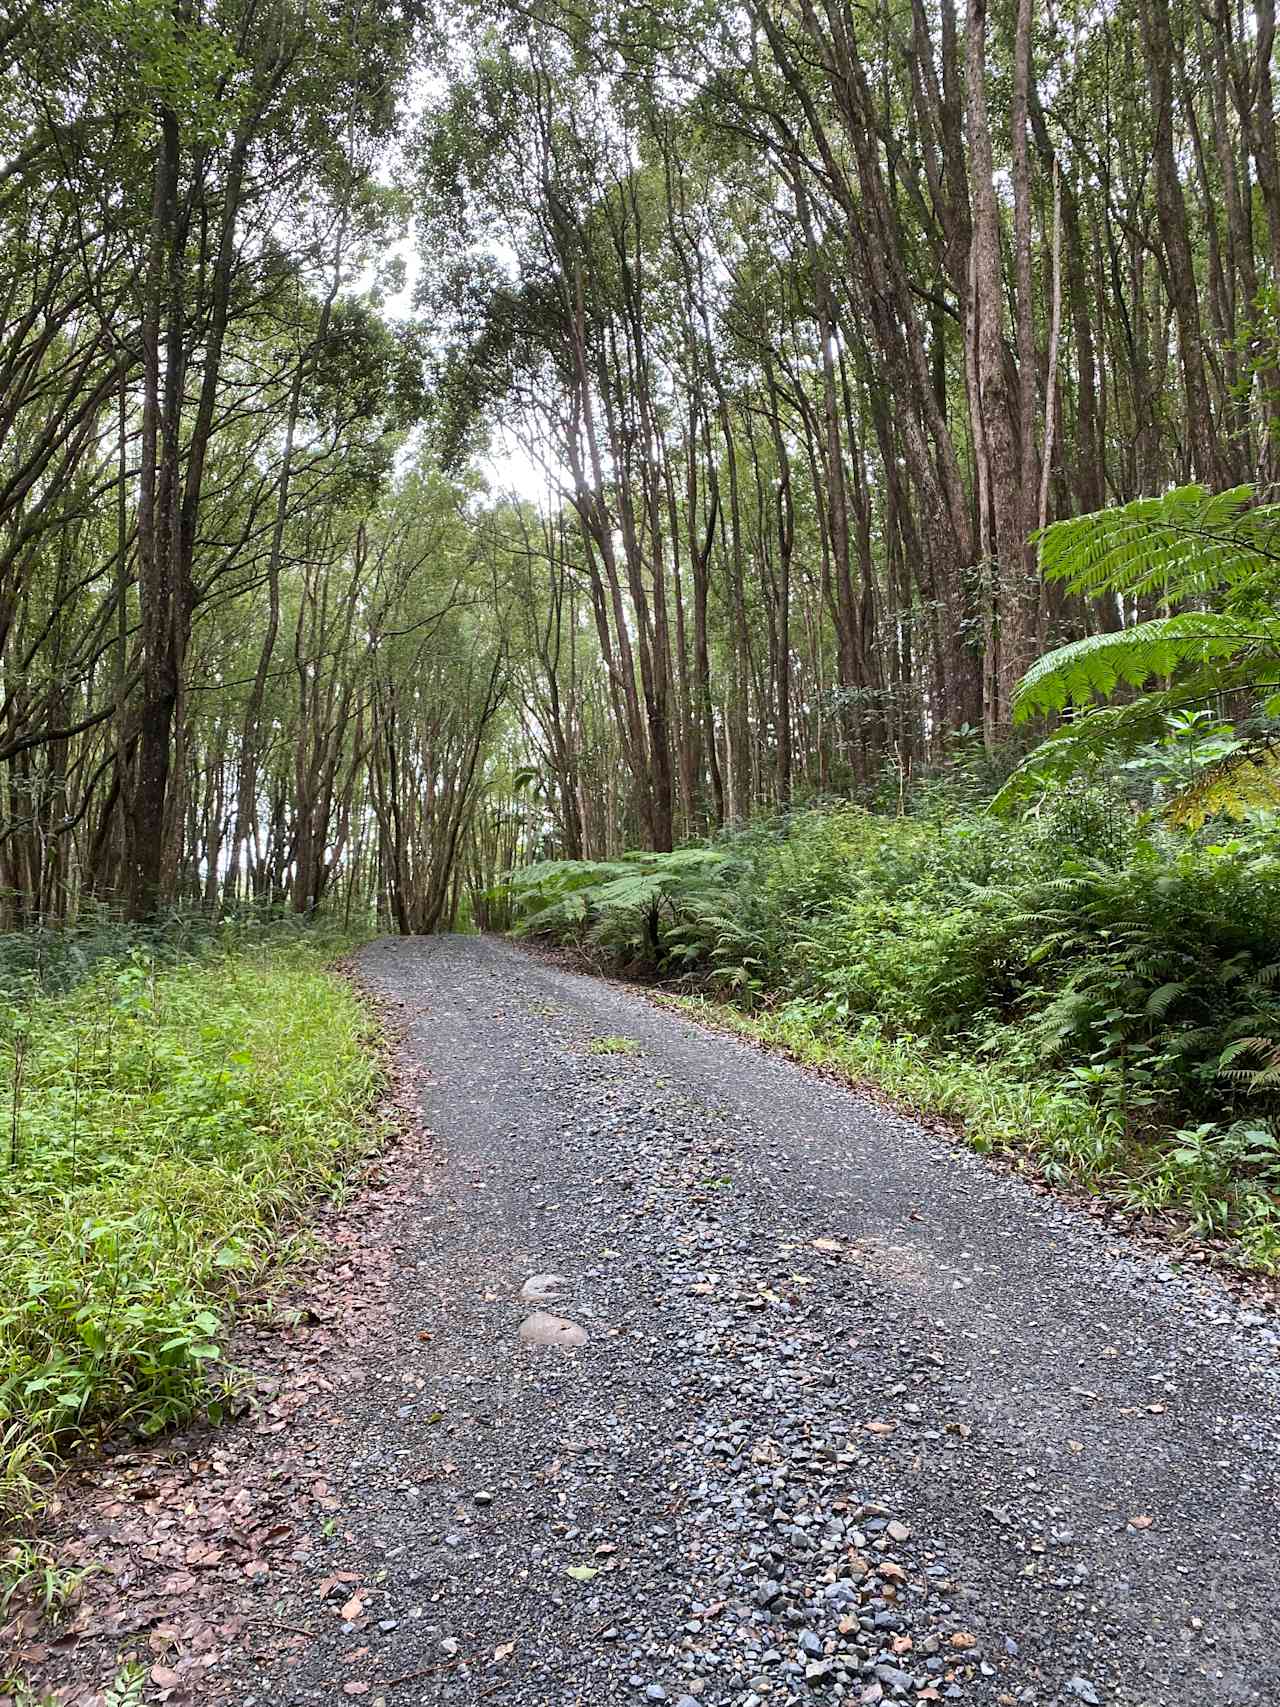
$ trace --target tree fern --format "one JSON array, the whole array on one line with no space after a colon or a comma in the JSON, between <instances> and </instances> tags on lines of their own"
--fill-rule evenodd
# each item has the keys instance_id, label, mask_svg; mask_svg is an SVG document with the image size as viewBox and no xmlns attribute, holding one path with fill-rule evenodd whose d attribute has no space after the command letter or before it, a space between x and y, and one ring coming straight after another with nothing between
<instances>
[{"instance_id":1,"label":"tree fern","mask_svg":"<svg viewBox=\"0 0 1280 1707\"><path fill-rule=\"evenodd\" d=\"M1160 496L1052 524L1038 536L1042 569L1048 579L1065 582L1071 591L1085 595L1154 596L1167 605L1217 597L1225 587L1233 590L1237 604L1256 598L1265 608L1280 577L1280 504L1262 501L1253 486L1242 485L1215 495L1198 485L1188 485Z\"/></svg>"},{"instance_id":2,"label":"tree fern","mask_svg":"<svg viewBox=\"0 0 1280 1707\"><path fill-rule=\"evenodd\" d=\"M1110 697L1121 683L1141 690L1155 679L1171 677L1186 666L1212 666L1222 659L1241 663L1256 657L1262 683L1274 683L1280 670L1280 617L1243 617L1224 612L1194 612L1153 619L1126 629L1087 637L1054 650L1033 665L1019 685L1015 706L1019 718Z\"/></svg>"},{"instance_id":3,"label":"tree fern","mask_svg":"<svg viewBox=\"0 0 1280 1707\"><path fill-rule=\"evenodd\" d=\"M509 873L504 884L517 916L519 933L579 938L586 932L594 942L616 949L626 945L652 964L675 952L688 959L686 940L673 934L678 925L701 933L704 943L720 929L724 881L737 861L721 848L696 847L668 853L631 853L612 861L544 861Z\"/></svg>"},{"instance_id":4,"label":"tree fern","mask_svg":"<svg viewBox=\"0 0 1280 1707\"><path fill-rule=\"evenodd\" d=\"M1071 710L1073 717L1030 754L995 798L997 809L1016 804L1091 765L1114 759L1160 737L1167 719L1234 693L1261 699L1268 714L1280 707L1280 507L1244 485L1216 495L1188 485L1161 496L1053 524L1038 537L1044 573L1084 597L1157 600L1164 613L1117 631L1090 636L1054 649L1030 668L1019 687L1014 708L1018 719ZM1272 766L1253 746L1232 757L1200 791L1200 810L1233 810L1233 782L1239 783L1238 811L1259 804L1272 783ZM1122 703L1099 706L1122 690ZM1187 816L1194 821L1198 809L1188 801Z\"/></svg>"}]
</instances>

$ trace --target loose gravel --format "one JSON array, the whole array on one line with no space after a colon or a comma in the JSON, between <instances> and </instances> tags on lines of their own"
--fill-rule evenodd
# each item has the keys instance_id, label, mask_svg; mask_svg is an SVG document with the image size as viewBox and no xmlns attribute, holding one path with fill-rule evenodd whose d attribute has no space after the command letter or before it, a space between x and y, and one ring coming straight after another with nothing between
<instances>
[{"instance_id":1,"label":"loose gravel","mask_svg":"<svg viewBox=\"0 0 1280 1707\"><path fill-rule=\"evenodd\" d=\"M399 1233L396 1318L362 1385L341 1395L327 1477L341 1501L307 1568L360 1586L347 1616L316 1619L318 1584L305 1580L275 1607L279 1624L320 1633L229 1685L242 1707L308 1707L311 1702L577 1704L670 1702L675 1707L781 1707L785 1703L967 1702L1035 1706L1229 1707L1280 1702L1279 1337L1274 1319L1239 1307L1211 1275L1179 1269L862 1097L650 1005L633 992L544 965L501 941L444 937L373 944L361 962L371 984L406 1008L409 1047L429 1072L422 1109L439 1142L438 1164Z\"/></svg>"}]
</instances>

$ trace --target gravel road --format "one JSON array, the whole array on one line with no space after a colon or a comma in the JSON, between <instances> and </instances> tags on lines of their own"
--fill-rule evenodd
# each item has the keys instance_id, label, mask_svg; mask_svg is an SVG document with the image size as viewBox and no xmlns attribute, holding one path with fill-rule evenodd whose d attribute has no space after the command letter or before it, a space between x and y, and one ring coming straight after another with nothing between
<instances>
[{"instance_id":1,"label":"gravel road","mask_svg":"<svg viewBox=\"0 0 1280 1707\"><path fill-rule=\"evenodd\" d=\"M790 1702L935 1702L1213 1707L1280 1703L1280 1334L1202 1273L1187 1274L870 1101L658 1008L628 990L550 967L499 941L448 938L382 941L363 952L363 974L405 1009L440 1162L398 1235L395 1328L340 1407L328 1477L342 1498L340 1533L317 1541L314 1571L349 1569L364 1603L294 1658L245 1681L244 1707L329 1701L538 1704L670 1703L677 1707L777 1707Z\"/></svg>"}]
</instances>

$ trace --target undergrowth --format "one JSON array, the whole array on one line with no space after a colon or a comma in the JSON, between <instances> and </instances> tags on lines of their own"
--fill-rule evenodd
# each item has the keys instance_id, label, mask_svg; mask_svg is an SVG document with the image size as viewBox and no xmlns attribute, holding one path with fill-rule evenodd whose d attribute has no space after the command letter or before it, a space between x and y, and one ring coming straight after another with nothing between
<instances>
[{"instance_id":1,"label":"undergrowth","mask_svg":"<svg viewBox=\"0 0 1280 1707\"><path fill-rule=\"evenodd\" d=\"M154 1433L231 1392L222 1352L235 1303L287 1249L308 1196L339 1181L346 1162L368 1139L367 1117L379 1078L370 1018L352 989L326 969L335 945L305 934L231 930L203 939L197 953L165 963L136 943L122 959L103 961L68 992L34 1001L13 988L0 1013L0 1519L22 1517L51 1462L115 1424Z\"/></svg>"}]
</instances>

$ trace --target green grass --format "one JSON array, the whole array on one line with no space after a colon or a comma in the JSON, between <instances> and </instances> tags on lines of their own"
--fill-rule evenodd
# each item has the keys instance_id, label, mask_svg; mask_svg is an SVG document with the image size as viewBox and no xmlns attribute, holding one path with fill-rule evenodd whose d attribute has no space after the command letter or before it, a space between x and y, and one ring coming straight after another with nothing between
<instances>
[{"instance_id":1,"label":"green grass","mask_svg":"<svg viewBox=\"0 0 1280 1707\"><path fill-rule=\"evenodd\" d=\"M633 1055L641 1053L641 1046L636 1040L620 1035L601 1035L592 1039L587 1046L588 1053L597 1056L622 1055Z\"/></svg>"},{"instance_id":2,"label":"green grass","mask_svg":"<svg viewBox=\"0 0 1280 1707\"><path fill-rule=\"evenodd\" d=\"M84 1582L97 1567L91 1565L75 1569L61 1568L47 1550L30 1541L19 1541L0 1560L0 1623L6 1618L15 1602L23 1602L37 1610L44 1620L57 1623L72 1604Z\"/></svg>"},{"instance_id":3,"label":"green grass","mask_svg":"<svg viewBox=\"0 0 1280 1707\"><path fill-rule=\"evenodd\" d=\"M333 945L265 938L160 968L142 952L96 970L70 993L10 1007L0 1015L0 1519L21 1517L48 1465L79 1443L119 1424L154 1433L230 1390L222 1350L236 1304L289 1250L300 1216L316 1191L336 1186L354 1155L370 1142L369 1112L379 1083L375 1024L351 987L327 968Z\"/></svg>"}]
</instances>

